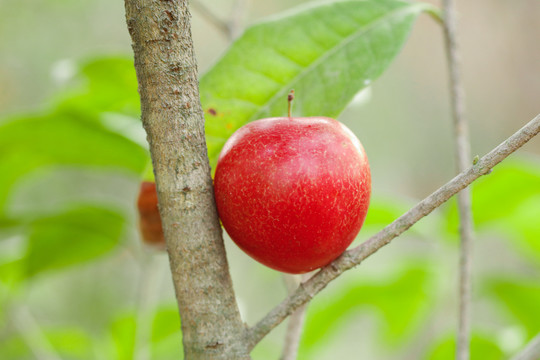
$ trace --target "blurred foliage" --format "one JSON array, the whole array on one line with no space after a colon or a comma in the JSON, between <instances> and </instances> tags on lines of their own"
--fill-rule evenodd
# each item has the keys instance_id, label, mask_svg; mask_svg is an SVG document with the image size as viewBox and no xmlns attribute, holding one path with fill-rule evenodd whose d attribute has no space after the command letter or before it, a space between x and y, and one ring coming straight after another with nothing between
<instances>
[{"instance_id":1,"label":"blurred foliage","mask_svg":"<svg viewBox=\"0 0 540 360\"><path fill-rule=\"evenodd\" d=\"M47 269L56 269L82 262L103 254L112 249L120 237L123 226L123 218L118 213L105 209L90 206L78 208L52 216L39 218L31 224L28 236L28 243L25 256L25 267L24 274L29 277Z\"/></svg>"},{"instance_id":2,"label":"blurred foliage","mask_svg":"<svg viewBox=\"0 0 540 360\"><path fill-rule=\"evenodd\" d=\"M487 294L498 300L500 306L504 311L504 313L510 316L516 324L518 324L525 329L527 338L530 339L540 332L540 313L538 309L540 302L540 283L536 280L525 280L521 278L515 278L511 279L503 276L499 278L493 278L486 281Z\"/></svg>"},{"instance_id":3,"label":"blurred foliage","mask_svg":"<svg viewBox=\"0 0 540 360\"><path fill-rule=\"evenodd\" d=\"M62 358L69 359L73 359L88 360L93 359L93 345L91 340L84 332L79 329L73 328L65 328L63 329L51 329L45 331L40 335L29 333L25 335L27 339L20 335L13 335L2 342L2 347L0 347L0 356L4 359L31 359L32 349L28 346L29 338L33 338L36 342L40 341L40 336L43 336L50 345L52 350L42 350L42 352L34 355L36 359L40 356L47 356L50 352Z\"/></svg>"},{"instance_id":4,"label":"blurred foliage","mask_svg":"<svg viewBox=\"0 0 540 360\"><path fill-rule=\"evenodd\" d=\"M305 7L251 27L236 41L222 58L201 78L200 85L201 102L207 114L206 119L207 142L211 164L214 164L223 144L234 131L246 123L261 118L287 116L287 95L292 88L295 92L294 113L298 116L321 116L336 117L361 89L365 88L386 69L405 43L416 17L423 11L433 9L428 4L393 1L340 1L314 6Z\"/></svg>"},{"instance_id":5,"label":"blurred foliage","mask_svg":"<svg viewBox=\"0 0 540 360\"><path fill-rule=\"evenodd\" d=\"M182 352L182 336L180 330L180 322L177 305L159 308L156 313L152 323L151 342L153 358L156 359L169 359L173 360L178 358L177 354Z\"/></svg>"},{"instance_id":6,"label":"blurred foliage","mask_svg":"<svg viewBox=\"0 0 540 360\"><path fill-rule=\"evenodd\" d=\"M526 257L540 264L540 162L536 159L530 159L522 158L517 160L509 159L493 169L492 173L481 178L472 184L472 198L474 222L479 231L498 231L513 239L510 243ZM456 203L447 208L447 230L454 234L458 226L458 220Z\"/></svg>"},{"instance_id":7,"label":"blurred foliage","mask_svg":"<svg viewBox=\"0 0 540 360\"><path fill-rule=\"evenodd\" d=\"M506 359L504 352L500 349L496 342L487 336L479 333L473 333L471 340L471 348L470 359L473 360L502 360ZM438 341L434 348L426 358L426 360L446 360L455 358L455 354L456 344L454 336L447 336Z\"/></svg>"},{"instance_id":8,"label":"blurred foliage","mask_svg":"<svg viewBox=\"0 0 540 360\"><path fill-rule=\"evenodd\" d=\"M62 94L52 107L41 114L16 117L0 122L0 174L0 223L17 227L19 234L25 234L27 245L18 262L22 273L21 279L41 271L79 263L103 254L112 249L120 241L125 221L123 216L108 204L104 209L103 204L82 203L68 204L74 200L65 197L66 205L74 208L55 212L52 203L42 207L40 212L36 214L35 207L26 207L25 211L12 211L19 205L10 201L24 182L33 174L45 168L72 167L76 169L87 169L96 171L100 169L121 170L132 173L134 177L140 176L148 161L147 151L126 136L108 128L103 123L104 116L116 111L123 111L126 116L137 113L138 105L134 72L130 62L122 59L108 58L83 63L75 82L81 83L75 92L71 89ZM86 188L77 188L78 193L99 189L101 184L88 182ZM38 190L45 194L58 188L51 183Z\"/></svg>"},{"instance_id":9,"label":"blurred foliage","mask_svg":"<svg viewBox=\"0 0 540 360\"><path fill-rule=\"evenodd\" d=\"M127 314L116 319L111 326L111 333L114 344L115 354L114 358L120 360L134 359L136 334L137 320L135 314Z\"/></svg>"},{"instance_id":10,"label":"blurred foliage","mask_svg":"<svg viewBox=\"0 0 540 360\"><path fill-rule=\"evenodd\" d=\"M430 305L429 287L430 275L426 269L416 264L408 264L395 274L396 278L383 280L372 279L350 282L346 288L334 292L331 300L323 303L315 301L309 309L301 344L301 359L310 359L315 358L319 346L325 346L324 338L339 333L339 326L354 317L358 318L369 312L379 317L378 327L372 331L380 333L378 337L384 346L396 346L405 339L409 338L411 332L418 329L418 325L425 316ZM395 303L398 298L400 303Z\"/></svg>"},{"instance_id":11,"label":"blurred foliage","mask_svg":"<svg viewBox=\"0 0 540 360\"><path fill-rule=\"evenodd\" d=\"M105 278L121 290L127 274L138 281L156 270L144 264L135 232L134 200L140 178L152 178L145 138L139 119L139 100L133 62L129 56L96 58L80 62L70 83L43 111L0 120L0 349L0 359L31 359L40 351L68 359L133 359L136 351L146 352L153 359L178 359L181 348L180 323L176 307L161 299L145 314L127 290L118 301L122 310L98 323L108 324L97 329L72 326L85 317L110 316L91 312L104 306L88 295L89 289L73 289L81 295L81 303L73 305L80 316L69 323L53 313L29 318L25 303L36 286L46 287L63 274L81 282L86 271L97 280L97 297L111 296L100 282ZM286 109L286 95L292 87L296 90L295 114L337 116L357 92L381 75L402 47L419 12L431 9L426 5L390 1L340 2L307 7L252 26L201 80L201 96L206 115L207 140L212 163L227 137L246 122L265 116L284 116ZM299 358L315 359L345 333L351 324L370 318L376 326L367 332L377 353L396 359L408 351L429 360L453 358L454 338L446 336L455 324L447 318L448 307L438 305L454 293L454 280L443 264L450 258L457 258L456 242L443 240L456 238L457 214L454 203L431 215L438 220L427 225L425 219L409 231L395 262L378 267L369 260L361 267L371 271L371 276L342 277L340 287L329 287L324 301L317 298L309 308ZM482 271L475 280L486 302L490 322L478 321L472 344L472 359L502 359L540 331L540 286L537 280L540 272L540 160L532 158L508 159L473 185L473 212L482 250L501 245L515 264L510 272L491 268ZM414 204L410 200L382 198L375 193L362 234L376 231L394 220ZM525 335L508 348L500 346L496 333L507 328L523 329ZM280 348L264 342L254 352L255 359L277 358ZM51 293L40 295L63 308L68 296ZM422 246L431 246L439 251L419 251L414 240L420 238ZM132 258L137 273L122 268ZM112 265L104 266L105 254L112 258Z\"/></svg>"},{"instance_id":12,"label":"blurred foliage","mask_svg":"<svg viewBox=\"0 0 540 360\"><path fill-rule=\"evenodd\" d=\"M29 359L31 353L38 357L50 354L61 358L83 360L101 358L125 360L126 359L133 359L136 348L137 336L142 336L145 342L137 345L152 355L156 359L178 359L178 355L182 348L179 317L176 306L160 306L153 311L151 320L152 326L150 331L142 328L142 335L137 333L137 313L129 312L120 315L112 321L108 334L102 339L93 338L81 328L50 328L34 329L23 334L14 333L2 338L0 353L1 359ZM32 326L24 314L17 317L18 326ZM25 309L13 309L20 313L26 311ZM41 347L40 352L36 355L36 349Z\"/></svg>"}]
</instances>

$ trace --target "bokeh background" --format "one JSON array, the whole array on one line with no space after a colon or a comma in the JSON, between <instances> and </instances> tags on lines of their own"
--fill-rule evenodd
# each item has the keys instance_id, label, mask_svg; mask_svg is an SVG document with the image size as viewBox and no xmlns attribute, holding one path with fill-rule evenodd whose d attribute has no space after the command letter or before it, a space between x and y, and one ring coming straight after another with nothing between
<instances>
[{"instance_id":1,"label":"bokeh background","mask_svg":"<svg viewBox=\"0 0 540 360\"><path fill-rule=\"evenodd\" d=\"M179 325L166 255L140 243L135 204L139 184L147 164L144 133L140 124L130 42L125 23L123 3L103 0L0 0L0 180L0 319L0 359L178 359L181 352ZM310 304L299 359L452 359L457 304L457 227L455 205L450 203L415 225L412 230L333 283ZM359 136L370 158L373 180L373 200L366 224L355 243L360 243L454 176L452 133L444 46L441 28L428 16L421 15L403 51L383 75L355 99L339 118ZM540 330L540 139L535 139L473 186L477 238L474 247L473 359L505 359L518 350ZM479 0L458 2L461 49L473 154L483 155L534 117L540 110L540 21L540 3L536 0ZM233 280L246 323L253 324L287 295L281 275L252 261L225 239ZM307 1L246 1L218 0L205 3L220 17L238 16L239 29ZM193 34L200 72L204 73L224 52L231 41L196 8L192 10ZM253 352L254 359L278 359L285 328L283 324L270 334ZM88 150L73 155L66 137L89 143ZM70 157L86 159L74 166ZM47 128L56 127L54 136Z\"/></svg>"}]
</instances>

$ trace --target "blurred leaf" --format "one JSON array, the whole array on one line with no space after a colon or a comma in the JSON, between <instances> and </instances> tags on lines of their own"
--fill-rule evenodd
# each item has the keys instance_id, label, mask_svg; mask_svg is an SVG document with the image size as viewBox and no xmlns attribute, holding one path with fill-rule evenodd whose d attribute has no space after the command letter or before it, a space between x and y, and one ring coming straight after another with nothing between
<instances>
[{"instance_id":1,"label":"blurred leaf","mask_svg":"<svg viewBox=\"0 0 540 360\"><path fill-rule=\"evenodd\" d=\"M14 230L18 228L20 225L20 221L16 219L4 217L0 217L0 228L1 230L0 235L0 239L4 238L8 238L7 237L4 233L9 233Z\"/></svg>"},{"instance_id":2,"label":"blurred leaf","mask_svg":"<svg viewBox=\"0 0 540 360\"><path fill-rule=\"evenodd\" d=\"M116 353L115 360L132 360L134 355L135 340L136 332L136 319L134 314L130 313L116 319L111 326L111 334L115 347Z\"/></svg>"},{"instance_id":3,"label":"blurred leaf","mask_svg":"<svg viewBox=\"0 0 540 360\"><path fill-rule=\"evenodd\" d=\"M80 65L79 72L74 80L82 83L78 90L69 89L65 93L60 95L56 107L56 112L65 114L89 116L105 112L116 112L132 116L140 123L138 119L140 112L140 102L137 90L138 86L132 57L105 57L88 60Z\"/></svg>"},{"instance_id":4,"label":"blurred leaf","mask_svg":"<svg viewBox=\"0 0 540 360\"><path fill-rule=\"evenodd\" d=\"M292 88L296 91L294 110L295 115L336 117L359 91L381 75L401 49L418 14L423 11L433 9L428 4L386 1L341 1L307 6L283 16L252 26L232 45L224 56L200 81L201 100L206 114L207 141L211 163L215 163L218 154L226 139L237 129L249 121L272 116L287 116L287 95Z\"/></svg>"},{"instance_id":5,"label":"blurred leaf","mask_svg":"<svg viewBox=\"0 0 540 360\"><path fill-rule=\"evenodd\" d=\"M482 177L481 180L475 183L473 196L475 215L475 222L479 224L484 224L499 219L503 219L510 215L527 199L534 195L540 195L540 162L529 160L516 160L512 159L503 163L494 169L490 175Z\"/></svg>"},{"instance_id":6,"label":"blurred leaf","mask_svg":"<svg viewBox=\"0 0 540 360\"><path fill-rule=\"evenodd\" d=\"M366 219L365 218L364 227L374 226L378 228L383 228L391 223L406 212L414 204L408 205L401 203L396 199L389 200L391 199L371 198L370 204Z\"/></svg>"},{"instance_id":7,"label":"blurred leaf","mask_svg":"<svg viewBox=\"0 0 540 360\"><path fill-rule=\"evenodd\" d=\"M521 235L519 243L523 253L530 255L534 255L540 263L540 194L532 194L528 199L523 201L515 211L509 216L508 221L511 225L513 229Z\"/></svg>"},{"instance_id":8,"label":"blurred leaf","mask_svg":"<svg viewBox=\"0 0 540 360\"><path fill-rule=\"evenodd\" d=\"M151 343L152 341L152 358L158 360L164 360L168 359L173 360L182 359L183 351L182 336L178 309L175 305L161 307L156 311L152 326Z\"/></svg>"},{"instance_id":9,"label":"blurred leaf","mask_svg":"<svg viewBox=\"0 0 540 360\"><path fill-rule=\"evenodd\" d=\"M25 334L26 337L33 338L36 336L44 336L50 345L51 349L47 349L46 351L55 355L55 358L78 360L88 360L93 359L93 348L92 341L87 334L78 329L42 329L44 334L40 335L29 333ZM35 359L37 355L28 345L27 338L15 333L13 335L0 338L0 358L5 359ZM41 348L41 357L48 358Z\"/></svg>"},{"instance_id":10,"label":"blurred leaf","mask_svg":"<svg viewBox=\"0 0 540 360\"><path fill-rule=\"evenodd\" d=\"M136 118L115 112L102 112L99 117L100 123L107 130L120 135L132 141L145 149L148 149L148 144L145 131L140 121Z\"/></svg>"},{"instance_id":11,"label":"blurred leaf","mask_svg":"<svg viewBox=\"0 0 540 360\"><path fill-rule=\"evenodd\" d=\"M301 346L303 358L309 359L316 351L316 347L324 344L323 338L340 332L336 329L345 321L354 321L354 315L359 309L367 308L372 312L381 316L380 327L381 334L387 344L397 343L403 340L417 328L430 304L429 299L430 275L426 269L411 264L403 268L397 277L389 280L370 283L351 284L345 289L334 294L329 302L315 302L308 307L308 315L306 320L305 331L302 337Z\"/></svg>"},{"instance_id":12,"label":"blurred leaf","mask_svg":"<svg viewBox=\"0 0 540 360\"><path fill-rule=\"evenodd\" d=\"M471 352L470 356L471 360L502 360L506 358L503 351L499 348L498 344L487 336L477 333L473 333L471 340ZM424 359L429 360L446 360L455 358L455 340L453 336L449 337L447 336L439 341Z\"/></svg>"},{"instance_id":13,"label":"blurred leaf","mask_svg":"<svg viewBox=\"0 0 540 360\"><path fill-rule=\"evenodd\" d=\"M166 360L167 359L182 359L182 339L180 327L180 320L177 307L173 306L162 306L157 309L154 315L151 329L142 329L142 331L149 331L151 344L142 344L140 346L151 345L152 359ZM111 324L111 332L116 354L115 359L122 360L131 360L134 356L136 336L138 323L135 312L130 312L118 318Z\"/></svg>"},{"instance_id":14,"label":"blurred leaf","mask_svg":"<svg viewBox=\"0 0 540 360\"><path fill-rule=\"evenodd\" d=\"M51 344L62 358L67 359L94 359L92 339L82 330L74 328L70 328L68 329L63 329L47 330L45 334Z\"/></svg>"},{"instance_id":15,"label":"blurred leaf","mask_svg":"<svg viewBox=\"0 0 540 360\"><path fill-rule=\"evenodd\" d=\"M491 174L480 179L472 184L473 210L475 224L479 230L497 231L501 233L509 235L511 243L528 256L533 256L540 261L540 240L540 202L540 162L533 160L517 160L513 159L504 162L495 168ZM449 232L456 232L458 227L457 210L454 202L447 209L447 228Z\"/></svg>"},{"instance_id":16,"label":"blurred leaf","mask_svg":"<svg viewBox=\"0 0 540 360\"><path fill-rule=\"evenodd\" d=\"M0 126L0 175L0 215L5 211L4 206L12 187L23 176L40 167L54 165L112 166L132 171L136 173L141 173L145 167L148 155L144 149L123 137L99 127L71 117L46 115L23 118L7 122Z\"/></svg>"},{"instance_id":17,"label":"blurred leaf","mask_svg":"<svg viewBox=\"0 0 540 360\"><path fill-rule=\"evenodd\" d=\"M0 359L32 359L32 354L31 350L27 345L24 340L20 335L14 333L7 336L5 335L0 338Z\"/></svg>"},{"instance_id":18,"label":"blurred leaf","mask_svg":"<svg viewBox=\"0 0 540 360\"><path fill-rule=\"evenodd\" d=\"M498 278L488 281L486 287L488 294L498 300L505 312L513 317L520 325L524 326L527 332L527 337L531 338L535 335L540 332L540 283L537 281L525 281L521 279L503 279Z\"/></svg>"},{"instance_id":19,"label":"blurred leaf","mask_svg":"<svg viewBox=\"0 0 540 360\"><path fill-rule=\"evenodd\" d=\"M52 216L40 218L31 224L27 250L25 258L26 273L29 277L46 270L57 269L93 259L111 250L119 241L123 230L124 220L122 216L108 209L89 206L81 206Z\"/></svg>"},{"instance_id":20,"label":"blurred leaf","mask_svg":"<svg viewBox=\"0 0 540 360\"><path fill-rule=\"evenodd\" d=\"M8 288L17 284L21 280L23 280L25 264L24 260L20 259L11 261L5 261L5 259L0 259L0 282L2 282L2 285Z\"/></svg>"},{"instance_id":21,"label":"blurred leaf","mask_svg":"<svg viewBox=\"0 0 540 360\"><path fill-rule=\"evenodd\" d=\"M181 334L180 318L177 306L170 306L168 307L161 307L156 311L152 325L152 329L151 340L153 343L158 342L172 335L177 335Z\"/></svg>"},{"instance_id":22,"label":"blurred leaf","mask_svg":"<svg viewBox=\"0 0 540 360\"><path fill-rule=\"evenodd\" d=\"M82 203L96 205L102 207L111 207L122 211L122 213L131 214L135 209L136 194L139 184L137 177L120 169L67 166L52 166L34 171L19 181L11 194L6 211L15 218L24 219L27 223L29 219L50 215Z\"/></svg>"},{"instance_id":23,"label":"blurred leaf","mask_svg":"<svg viewBox=\"0 0 540 360\"><path fill-rule=\"evenodd\" d=\"M184 359L183 354L183 349L181 336L170 336L152 345L152 359L157 360L180 360Z\"/></svg>"},{"instance_id":24,"label":"blurred leaf","mask_svg":"<svg viewBox=\"0 0 540 360\"><path fill-rule=\"evenodd\" d=\"M416 203L409 199L393 197L393 198L377 196L375 193L371 198L368 212L360 233L355 239L354 246L359 245L364 241L377 233L403 215L413 207ZM434 244L439 242L433 238L439 238L447 235L443 229L445 225L446 219L437 209L428 217L417 223L401 236L405 239L406 238L424 241ZM421 248L425 248L423 244Z\"/></svg>"}]
</instances>

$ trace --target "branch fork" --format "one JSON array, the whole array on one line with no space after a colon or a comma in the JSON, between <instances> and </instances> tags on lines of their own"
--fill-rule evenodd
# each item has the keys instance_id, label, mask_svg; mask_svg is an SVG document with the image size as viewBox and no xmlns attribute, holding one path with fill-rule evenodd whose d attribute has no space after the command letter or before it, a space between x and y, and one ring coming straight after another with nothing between
<instances>
[{"instance_id":1,"label":"branch fork","mask_svg":"<svg viewBox=\"0 0 540 360\"><path fill-rule=\"evenodd\" d=\"M307 281L299 286L297 290L271 311L254 326L246 330L245 336L251 349L271 330L299 307L305 304L332 281L344 272L356 266L404 232L421 219L430 213L481 176L487 174L495 166L534 137L540 132L540 113L522 128L483 157L474 165L462 172L423 200L403 215L362 244L346 252L333 262L322 269Z\"/></svg>"}]
</instances>

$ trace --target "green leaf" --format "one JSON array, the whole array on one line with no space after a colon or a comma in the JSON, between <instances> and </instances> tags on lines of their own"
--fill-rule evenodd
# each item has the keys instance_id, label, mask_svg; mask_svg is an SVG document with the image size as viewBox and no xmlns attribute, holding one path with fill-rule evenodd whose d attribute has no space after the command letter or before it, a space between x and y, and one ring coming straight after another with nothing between
<instances>
[{"instance_id":1,"label":"green leaf","mask_svg":"<svg viewBox=\"0 0 540 360\"><path fill-rule=\"evenodd\" d=\"M4 295L2 293L5 287L10 289L16 286L24 277L23 275L25 267L24 259L12 260L8 260L0 259L0 282L2 283L2 287L0 287L0 295Z\"/></svg>"},{"instance_id":2,"label":"green leaf","mask_svg":"<svg viewBox=\"0 0 540 360\"><path fill-rule=\"evenodd\" d=\"M79 204L92 204L102 207L108 207L120 210L127 214L132 214L135 209L136 196L139 184L138 178L119 169L100 167L50 166L43 169L37 170L26 176L18 182L15 188L11 191L7 211L12 216L19 219L19 228L33 219L53 214ZM4 225L0 222L0 228Z\"/></svg>"},{"instance_id":3,"label":"green leaf","mask_svg":"<svg viewBox=\"0 0 540 360\"><path fill-rule=\"evenodd\" d=\"M58 97L55 111L59 113L88 116L106 112L116 112L139 118L140 111L140 102L137 90L137 81L132 57L106 57L87 60L80 65L78 73L73 82L81 84L74 94L72 87Z\"/></svg>"},{"instance_id":4,"label":"green leaf","mask_svg":"<svg viewBox=\"0 0 540 360\"><path fill-rule=\"evenodd\" d=\"M32 359L32 354L31 350L27 344L22 336L14 333L15 334L3 335L0 339L0 358L5 359Z\"/></svg>"},{"instance_id":5,"label":"green leaf","mask_svg":"<svg viewBox=\"0 0 540 360\"><path fill-rule=\"evenodd\" d=\"M136 332L136 319L134 313L130 313L115 319L111 326L111 333L113 342L115 346L115 351L116 353L114 359L121 360L132 360L134 355L135 340Z\"/></svg>"},{"instance_id":6,"label":"green leaf","mask_svg":"<svg viewBox=\"0 0 540 360\"><path fill-rule=\"evenodd\" d=\"M184 359L183 354L183 348L182 339L180 335L168 337L152 345L152 360L180 360Z\"/></svg>"},{"instance_id":7,"label":"green leaf","mask_svg":"<svg viewBox=\"0 0 540 360\"><path fill-rule=\"evenodd\" d=\"M495 168L492 173L481 178L472 185L472 202L475 226L481 231L496 231L500 234L504 234L512 244L526 256L540 261L540 220L540 162L532 157L528 159L513 159L506 161ZM457 208L454 201L451 206L447 207L447 230L451 233L456 233L458 227Z\"/></svg>"},{"instance_id":8,"label":"green leaf","mask_svg":"<svg viewBox=\"0 0 540 360\"><path fill-rule=\"evenodd\" d=\"M28 338L34 339L38 336L44 336L46 340L51 346L44 355L46 358L48 352L55 355L63 359L80 360L88 360L93 359L93 350L92 339L84 332L78 329L72 328L57 328L55 329L43 329L43 334L28 333L24 336L15 333L0 338L0 358L5 359L35 359L35 353L28 345Z\"/></svg>"},{"instance_id":9,"label":"green leaf","mask_svg":"<svg viewBox=\"0 0 540 360\"><path fill-rule=\"evenodd\" d=\"M138 174L142 173L147 163L148 156L145 149L122 136L111 132L98 125L92 124L83 120L67 116L44 115L18 119L3 123L0 127L0 175L0 218L5 209L5 203L15 183L28 173L42 167L54 165L74 165L112 167L128 170Z\"/></svg>"},{"instance_id":10,"label":"green leaf","mask_svg":"<svg viewBox=\"0 0 540 360\"><path fill-rule=\"evenodd\" d=\"M488 224L494 221L504 220L518 208L522 202L534 195L540 195L540 162L533 159L509 159L493 169L492 173L481 178L473 183L473 209L475 224L482 225ZM449 227L457 227L457 210L453 207L449 209Z\"/></svg>"},{"instance_id":11,"label":"green leaf","mask_svg":"<svg viewBox=\"0 0 540 360\"><path fill-rule=\"evenodd\" d=\"M166 360L167 359L181 359L183 354L182 349L182 340L179 314L176 305L170 306L160 306L154 314L152 322L151 329L141 329L142 333L148 331L151 344L138 344L141 346L150 345L151 349L152 359ZM111 334L114 345L115 359L122 360L131 360L134 354L137 328L140 324L137 321L137 313L130 311L115 319L111 326Z\"/></svg>"},{"instance_id":12,"label":"green leaf","mask_svg":"<svg viewBox=\"0 0 540 360\"><path fill-rule=\"evenodd\" d=\"M477 333L473 333L471 340L471 352L470 356L471 360L502 360L506 358L504 353L493 339L483 334ZM424 359L429 360L446 360L455 358L455 338L452 336L445 336L444 338L440 339L434 347L429 352Z\"/></svg>"},{"instance_id":13,"label":"green leaf","mask_svg":"<svg viewBox=\"0 0 540 360\"><path fill-rule=\"evenodd\" d=\"M380 229L388 225L406 212L412 205L410 204L406 204L395 199L374 198L371 199L368 213L363 226L364 228L372 226Z\"/></svg>"},{"instance_id":14,"label":"green leaf","mask_svg":"<svg viewBox=\"0 0 540 360\"><path fill-rule=\"evenodd\" d=\"M516 160L512 159L495 168L491 174L482 178L482 182L477 182L474 191L475 221L480 224L502 219L510 215L526 200L535 195L540 195L540 162L532 159L528 160L524 159L520 160Z\"/></svg>"},{"instance_id":15,"label":"green leaf","mask_svg":"<svg viewBox=\"0 0 540 360\"><path fill-rule=\"evenodd\" d=\"M515 239L519 250L528 257L537 259L535 260L540 263L540 194L531 194L530 198L522 202L516 210L509 215L507 220L512 228L513 232L521 235ZM538 185L540 188L540 181Z\"/></svg>"},{"instance_id":16,"label":"green leaf","mask_svg":"<svg viewBox=\"0 0 540 360\"><path fill-rule=\"evenodd\" d=\"M52 216L40 218L31 224L27 250L25 257L26 276L30 277L46 270L58 269L93 259L111 250L119 241L123 231L124 220L122 216L108 209L91 206L82 206Z\"/></svg>"},{"instance_id":17,"label":"green leaf","mask_svg":"<svg viewBox=\"0 0 540 360\"><path fill-rule=\"evenodd\" d=\"M359 91L381 75L403 46L419 13L433 9L430 5L397 1L339 1L300 8L283 16L252 26L234 43L223 57L200 81L201 100L206 114L206 125L209 156L213 165L226 139L238 128L250 121L270 116L287 116L287 94L292 88L297 92L293 112L299 116L321 116L336 117Z\"/></svg>"},{"instance_id":18,"label":"green leaf","mask_svg":"<svg viewBox=\"0 0 540 360\"><path fill-rule=\"evenodd\" d=\"M66 359L87 359L89 360L94 358L93 353L93 345L92 340L87 333L80 329L74 328L60 328L58 329L50 329L45 332L46 336L59 355Z\"/></svg>"},{"instance_id":19,"label":"green leaf","mask_svg":"<svg viewBox=\"0 0 540 360\"><path fill-rule=\"evenodd\" d=\"M312 358L318 346L322 346L324 337L339 333L339 326L345 321L354 321L355 314L358 314L359 309L367 308L381 317L379 330L386 344L396 344L401 341L414 331L422 320L429 303L429 296L431 284L430 274L427 269L408 264L401 269L395 278L383 280L379 279L351 284L339 292L335 292L329 301L316 301L308 307L308 312L301 343L302 358Z\"/></svg>"},{"instance_id":20,"label":"green leaf","mask_svg":"<svg viewBox=\"0 0 540 360\"><path fill-rule=\"evenodd\" d=\"M162 306L155 313L152 325L151 341L152 343L152 358L157 360L176 359L181 359L183 354L182 341L182 336L180 324L180 319L177 306L173 305L171 306Z\"/></svg>"},{"instance_id":21,"label":"green leaf","mask_svg":"<svg viewBox=\"0 0 540 360\"><path fill-rule=\"evenodd\" d=\"M530 281L519 279L503 279L497 278L487 282L486 289L488 294L496 298L504 312L512 317L519 325L524 327L527 333L527 338L531 338L540 331L540 312L538 311L540 302L540 284L536 281Z\"/></svg>"},{"instance_id":22,"label":"green leaf","mask_svg":"<svg viewBox=\"0 0 540 360\"><path fill-rule=\"evenodd\" d=\"M181 342L181 334L180 319L178 310L177 306L170 306L166 307L160 307L156 312L153 321L152 326L151 341L154 343L158 342L172 335L180 335L180 344Z\"/></svg>"}]
</instances>

